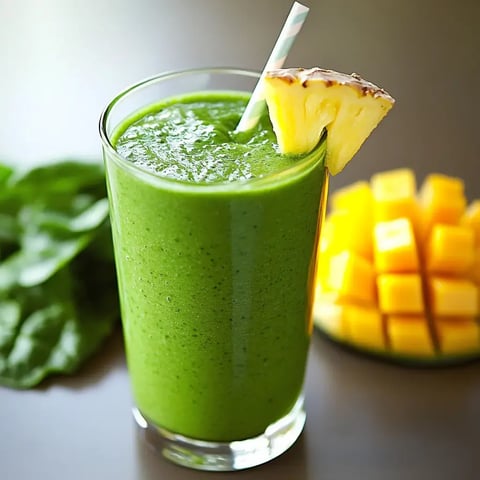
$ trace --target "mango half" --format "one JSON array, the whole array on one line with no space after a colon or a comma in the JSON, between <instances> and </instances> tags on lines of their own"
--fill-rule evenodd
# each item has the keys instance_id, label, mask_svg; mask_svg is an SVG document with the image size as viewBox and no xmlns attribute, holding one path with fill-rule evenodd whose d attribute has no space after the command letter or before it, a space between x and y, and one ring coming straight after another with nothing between
<instances>
[{"instance_id":1,"label":"mango half","mask_svg":"<svg viewBox=\"0 0 480 480\"><path fill-rule=\"evenodd\" d=\"M431 365L442 365L480 357L480 199L467 205L463 182L459 179L440 174L432 174L426 177L418 192L413 170L399 169L375 174L369 182L361 181L337 191L331 196L329 211L324 222L319 242L314 307L314 321L317 328L336 341L354 348L402 362Z\"/></svg>"}]
</instances>

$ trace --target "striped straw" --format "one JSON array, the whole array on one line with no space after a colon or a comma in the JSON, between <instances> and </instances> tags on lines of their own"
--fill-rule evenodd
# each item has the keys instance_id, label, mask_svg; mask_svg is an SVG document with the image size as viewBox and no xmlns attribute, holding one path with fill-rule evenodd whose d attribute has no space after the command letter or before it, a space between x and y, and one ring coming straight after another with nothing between
<instances>
[{"instance_id":1,"label":"striped straw","mask_svg":"<svg viewBox=\"0 0 480 480\"><path fill-rule=\"evenodd\" d=\"M268 70L278 69L282 67L286 59L288 53L296 37L303 25L309 10L309 8L295 1L292 7L273 49L243 114L237 127L235 132L244 132L253 128L258 122L265 108L264 93L264 78Z\"/></svg>"}]
</instances>

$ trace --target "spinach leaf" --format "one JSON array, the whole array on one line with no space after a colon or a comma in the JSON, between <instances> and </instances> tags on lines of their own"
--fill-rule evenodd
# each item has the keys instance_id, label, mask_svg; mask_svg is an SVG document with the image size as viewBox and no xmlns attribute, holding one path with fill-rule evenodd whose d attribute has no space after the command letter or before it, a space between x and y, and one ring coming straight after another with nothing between
<instances>
[{"instance_id":1,"label":"spinach leaf","mask_svg":"<svg viewBox=\"0 0 480 480\"><path fill-rule=\"evenodd\" d=\"M101 165L68 161L39 167L19 174L6 166L0 166L0 383L14 388L30 388L52 373L72 373L101 346L104 339L110 334L119 315L116 281L104 173Z\"/></svg>"}]
</instances>

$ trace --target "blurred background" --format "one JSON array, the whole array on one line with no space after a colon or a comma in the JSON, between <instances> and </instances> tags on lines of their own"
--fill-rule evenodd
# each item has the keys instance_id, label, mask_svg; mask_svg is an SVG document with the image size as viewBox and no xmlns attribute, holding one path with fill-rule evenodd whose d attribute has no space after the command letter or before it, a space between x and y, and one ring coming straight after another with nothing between
<instances>
[{"instance_id":1,"label":"blurred background","mask_svg":"<svg viewBox=\"0 0 480 480\"><path fill-rule=\"evenodd\" d=\"M47 0L0 0L0 161L22 165L28 165L66 157L101 158L96 124L101 110L116 93L138 80L165 70L201 66L237 66L261 70L291 5L290 0ZM401 166L414 167L420 181L428 171L444 172L465 178L469 198L480 197L480 114L480 0L304 0L312 10L289 56L286 66L320 66L359 74L387 89L398 100L395 108L363 147L357 157L332 184L333 189L358 179L368 179L373 172Z\"/></svg>"}]
</instances>

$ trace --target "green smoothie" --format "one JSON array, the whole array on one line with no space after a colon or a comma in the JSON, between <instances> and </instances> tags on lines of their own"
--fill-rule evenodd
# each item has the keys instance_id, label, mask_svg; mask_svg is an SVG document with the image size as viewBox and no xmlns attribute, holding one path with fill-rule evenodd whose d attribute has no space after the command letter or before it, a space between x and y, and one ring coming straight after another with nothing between
<instances>
[{"instance_id":1,"label":"green smoothie","mask_svg":"<svg viewBox=\"0 0 480 480\"><path fill-rule=\"evenodd\" d=\"M159 426L188 437L214 441L240 440L256 436L291 410L302 390L310 335L311 277L314 268L318 221L325 174L323 162L324 146L304 158L284 156L277 153L274 134L266 113L256 129L247 135L236 135L234 131L248 98L242 93L200 93L154 104L125 121L117 130L112 140L115 149L126 161L107 161L107 176L128 364L135 402L144 417Z\"/></svg>"}]
</instances>

